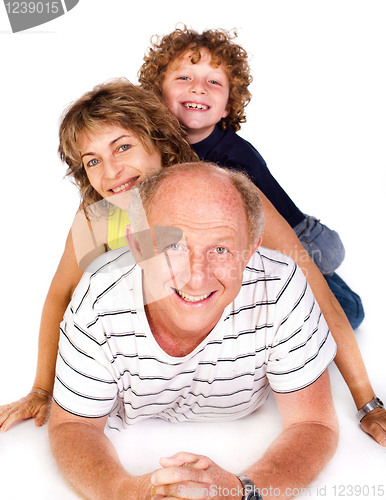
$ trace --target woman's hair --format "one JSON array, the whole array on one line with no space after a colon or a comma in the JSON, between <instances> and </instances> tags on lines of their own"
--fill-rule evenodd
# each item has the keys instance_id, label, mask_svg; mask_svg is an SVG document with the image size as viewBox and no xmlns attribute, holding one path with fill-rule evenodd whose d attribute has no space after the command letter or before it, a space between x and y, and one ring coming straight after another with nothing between
<instances>
[{"instance_id":1,"label":"woman's hair","mask_svg":"<svg viewBox=\"0 0 386 500\"><path fill-rule=\"evenodd\" d=\"M200 50L205 49L211 54L213 67L217 67L223 63L228 77L230 90L228 103L229 113L227 117L221 119L219 124L222 129L229 127L236 131L240 129L240 124L246 122L245 107L249 102L251 97L248 87L252 80L246 52L243 48L232 41L237 35L236 31L216 30L207 30L201 34L188 28L184 25L182 29L178 29L163 37L152 37L151 45L138 74L138 78L141 85L161 96L162 92L162 86L166 71L170 63L183 56L188 50L192 52L191 63L196 64L201 59Z\"/></svg>"},{"instance_id":2,"label":"woman's hair","mask_svg":"<svg viewBox=\"0 0 386 500\"><path fill-rule=\"evenodd\" d=\"M96 86L92 91L88 92L69 106L63 114L59 130L59 152L61 160L67 163L68 167L66 175L73 178L75 184L79 187L84 204L88 205L103 199L90 184L82 163L79 141L82 134L100 132L104 127L118 126L128 130L137 136L144 148L148 151L159 150L164 167L183 162L196 160L197 158L186 139L178 121L170 112L164 103L150 91L132 84L124 78L120 78Z\"/></svg>"}]
</instances>

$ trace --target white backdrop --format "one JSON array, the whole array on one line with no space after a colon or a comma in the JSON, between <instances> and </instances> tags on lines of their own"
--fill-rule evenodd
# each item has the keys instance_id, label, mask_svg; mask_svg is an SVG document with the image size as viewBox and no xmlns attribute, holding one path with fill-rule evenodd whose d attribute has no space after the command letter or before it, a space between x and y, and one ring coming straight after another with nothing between
<instances>
[{"instance_id":1,"label":"white backdrop","mask_svg":"<svg viewBox=\"0 0 386 500\"><path fill-rule=\"evenodd\" d=\"M221 0L186 2L175 0L136 2L128 0L82 0L68 14L40 27L16 34L11 33L4 6L0 5L0 134L2 179L1 186L1 298L0 405L27 393L34 379L41 308L79 201L76 189L64 176L65 168L57 157L59 115L67 105L96 84L117 76L125 76L134 82L145 51L153 34L167 34L180 22L199 31L208 28L238 28L238 41L250 54L254 80L251 88L253 98L247 109L247 122L240 133L260 151L274 175L302 210L317 216L340 233L346 248L346 259L338 273L362 296L367 316L357 335L376 393L386 398L385 371L386 330L383 322L385 269L384 257L385 223L384 192L385 188L386 86L385 58L386 44L386 6L384 0L241 0L237 1ZM8 500L23 498L26 491L29 498L51 499L53 492L62 492L57 498L74 498L57 474L48 452L46 428L37 430L31 422L19 425L0 438L1 499ZM332 373L338 409L343 424L342 439L337 456L321 478L318 487L328 484L331 499L339 493L331 488L342 482L373 486L385 483L386 452L360 431L352 418L355 408L337 372L333 368ZM264 410L260 421L272 426L273 436L279 424L276 416L273 423ZM263 432L258 447L265 448L272 436ZM146 462L137 457L135 465L146 470ZM324 495L315 485L312 494L314 498ZM368 497L379 498L379 490L372 489ZM231 443L238 454L237 438ZM185 432L174 429L180 439ZM232 427L237 437L240 428ZM151 436L148 424L144 429Z\"/></svg>"}]
</instances>

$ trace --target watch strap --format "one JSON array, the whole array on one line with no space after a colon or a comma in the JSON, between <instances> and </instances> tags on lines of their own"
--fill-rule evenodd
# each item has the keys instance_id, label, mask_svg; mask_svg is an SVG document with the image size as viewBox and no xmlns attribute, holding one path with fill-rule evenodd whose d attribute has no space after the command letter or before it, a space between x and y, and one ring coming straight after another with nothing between
<instances>
[{"instance_id":1,"label":"watch strap","mask_svg":"<svg viewBox=\"0 0 386 500\"><path fill-rule=\"evenodd\" d=\"M241 482L243 487L243 496L242 500L263 500L258 489L253 482L249 477L243 474L236 474L236 475Z\"/></svg>"},{"instance_id":2,"label":"watch strap","mask_svg":"<svg viewBox=\"0 0 386 500\"><path fill-rule=\"evenodd\" d=\"M360 408L356 414L356 418L357 418L359 422L370 412L376 408L379 407L384 408L384 404L383 403L378 397L374 397L371 401Z\"/></svg>"}]
</instances>

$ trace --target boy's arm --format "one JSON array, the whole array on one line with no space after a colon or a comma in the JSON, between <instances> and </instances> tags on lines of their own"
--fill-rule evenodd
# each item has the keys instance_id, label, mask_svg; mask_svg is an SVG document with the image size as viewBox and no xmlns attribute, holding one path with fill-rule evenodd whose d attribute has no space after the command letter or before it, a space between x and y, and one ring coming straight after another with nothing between
<instances>
[{"instance_id":1,"label":"boy's arm","mask_svg":"<svg viewBox=\"0 0 386 500\"><path fill-rule=\"evenodd\" d=\"M324 316L337 345L337 351L335 362L349 388L357 408L359 409L373 399L375 395L368 376L354 333L345 314L321 273L301 244L295 233L286 221L276 210L266 197L260 192L265 214L265 227L263 237L263 246L274 249L291 257L303 271ZM370 413L363 422L362 427L365 431L372 435L377 442L381 443L386 437L386 410L378 409ZM370 425L365 425L366 421L372 421ZM386 447L386 442L382 443Z\"/></svg>"},{"instance_id":2,"label":"boy's arm","mask_svg":"<svg viewBox=\"0 0 386 500\"><path fill-rule=\"evenodd\" d=\"M150 474L136 477L130 476L120 463L118 456L113 446L104 433L104 429L107 417L97 418L84 418L73 415L65 411L54 402L49 423L49 436L52 451L61 472L72 487L82 498L91 500L150 499L151 493Z\"/></svg>"},{"instance_id":3,"label":"boy's arm","mask_svg":"<svg viewBox=\"0 0 386 500\"><path fill-rule=\"evenodd\" d=\"M59 326L74 290L82 276L82 272L79 268L75 255L70 231L67 239L64 251L57 270L51 283L43 308L39 336L39 344L37 370L34 383L30 393L16 402L0 407L0 430L5 432L15 423L23 419L34 418L37 426L43 425L47 418L53 389L59 334Z\"/></svg>"}]
</instances>

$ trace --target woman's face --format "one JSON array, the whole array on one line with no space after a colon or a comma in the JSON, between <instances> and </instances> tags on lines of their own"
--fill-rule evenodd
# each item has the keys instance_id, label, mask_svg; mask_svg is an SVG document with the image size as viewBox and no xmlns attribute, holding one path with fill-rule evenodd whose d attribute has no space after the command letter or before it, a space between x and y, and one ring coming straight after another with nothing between
<instances>
[{"instance_id":1,"label":"woman's face","mask_svg":"<svg viewBox=\"0 0 386 500\"><path fill-rule=\"evenodd\" d=\"M83 133L80 138L80 151L83 165L90 183L95 190L104 198L113 197L111 201L118 206L122 203L115 203L114 199L124 198L124 194L129 192L136 183L162 167L161 154L155 147L152 151L147 151L137 136L129 130L118 126L112 125L100 132L88 133Z\"/></svg>"}]
</instances>

